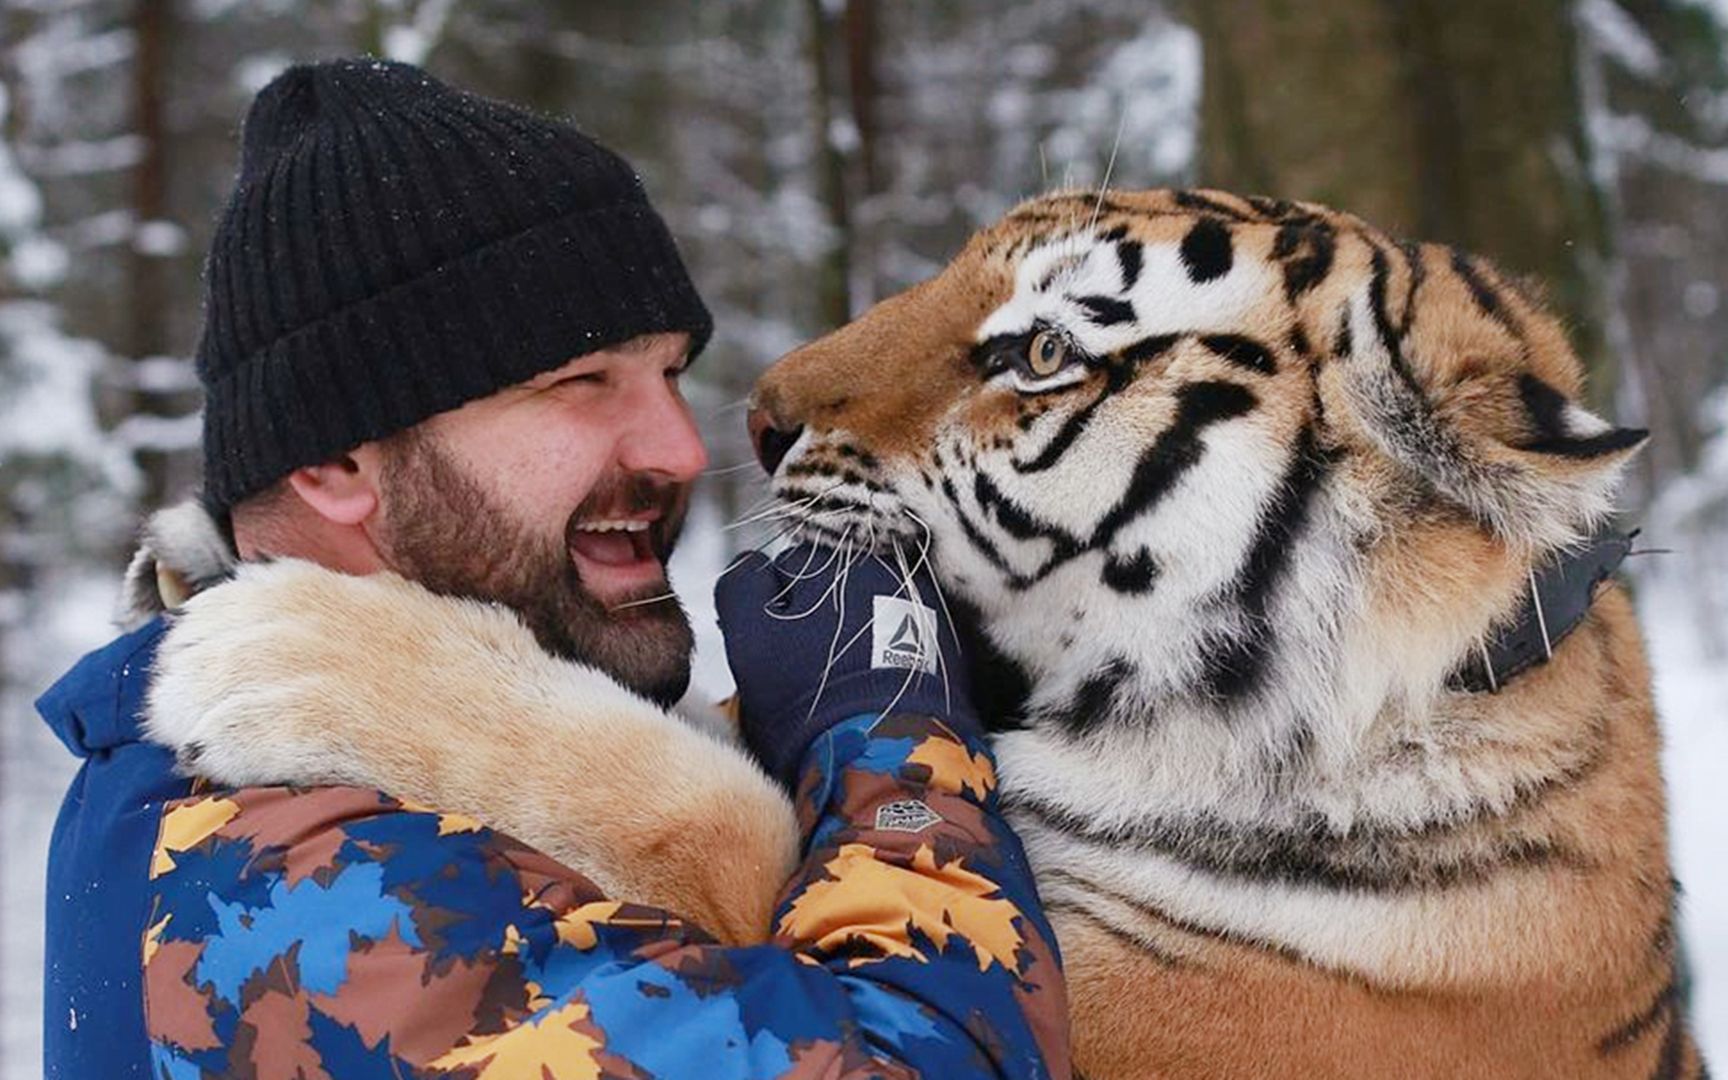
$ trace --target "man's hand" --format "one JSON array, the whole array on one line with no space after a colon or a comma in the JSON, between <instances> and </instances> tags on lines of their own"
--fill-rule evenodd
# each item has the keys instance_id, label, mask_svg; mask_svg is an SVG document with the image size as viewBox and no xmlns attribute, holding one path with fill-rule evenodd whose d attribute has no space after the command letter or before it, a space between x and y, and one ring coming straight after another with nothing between
<instances>
[{"instance_id":1,"label":"man's hand","mask_svg":"<svg viewBox=\"0 0 1728 1080\"><path fill-rule=\"evenodd\" d=\"M758 552L747 552L723 574L716 588L716 603L730 666L738 687L743 739L773 777L793 788L805 750L823 731L853 716L892 710L936 716L961 735L978 730L956 637L928 568L897 566L869 553L846 561L834 550L803 543L770 560Z\"/></svg>"}]
</instances>

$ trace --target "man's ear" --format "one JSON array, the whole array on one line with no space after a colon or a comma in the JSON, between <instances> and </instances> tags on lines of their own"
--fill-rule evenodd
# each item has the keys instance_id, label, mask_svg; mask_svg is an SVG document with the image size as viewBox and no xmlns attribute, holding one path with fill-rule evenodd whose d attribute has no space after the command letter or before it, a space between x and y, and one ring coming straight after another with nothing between
<instances>
[{"instance_id":1,"label":"man's ear","mask_svg":"<svg viewBox=\"0 0 1728 1080\"><path fill-rule=\"evenodd\" d=\"M295 470L288 478L290 486L299 498L318 515L334 525L358 526L370 519L380 507L380 461L375 445L366 444L332 461Z\"/></svg>"}]
</instances>

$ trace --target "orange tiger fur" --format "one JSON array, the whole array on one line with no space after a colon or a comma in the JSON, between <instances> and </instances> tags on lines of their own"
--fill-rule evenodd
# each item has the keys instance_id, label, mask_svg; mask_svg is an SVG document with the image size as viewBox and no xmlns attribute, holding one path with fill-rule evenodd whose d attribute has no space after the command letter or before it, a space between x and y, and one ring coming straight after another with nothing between
<instances>
[{"instance_id":1,"label":"orange tiger fur","mask_svg":"<svg viewBox=\"0 0 1728 1080\"><path fill-rule=\"evenodd\" d=\"M910 553L928 545L945 588L977 610L984 637L1031 688L1017 725L997 736L1004 778L1067 958L1080 1070L1090 1077L1694 1077L1704 1072L1677 1005L1664 803L1650 679L1629 602L1611 585L1551 659L1492 694L1448 689L1446 675L1524 600L1532 571L1606 515L1618 470L1640 441L1579 409L1583 367L1541 302L1482 262L1440 246L1404 244L1327 208L1206 192L1107 193L1034 198L976 237L942 273L779 361L757 384L757 420L792 448L774 479L816 536ZM1028 365L1045 332L1090 358L1042 390ZM1194 585L1192 626L1175 605L1136 625L1133 605ZM1125 490L1160 492L1124 525ZM1273 533L1255 546L1213 517ZM1115 634L1116 659L1086 649ZM1239 577L1206 578L1214 558ZM1234 628L1207 638L1209 617ZM1168 437L1169 461L1146 448Z\"/></svg>"}]
</instances>

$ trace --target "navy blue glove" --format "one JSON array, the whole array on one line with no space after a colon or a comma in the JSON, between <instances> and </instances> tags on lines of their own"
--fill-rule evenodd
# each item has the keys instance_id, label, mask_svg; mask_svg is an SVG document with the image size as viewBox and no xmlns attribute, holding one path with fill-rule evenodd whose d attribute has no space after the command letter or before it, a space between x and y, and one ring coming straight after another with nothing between
<instances>
[{"instance_id":1,"label":"navy blue glove","mask_svg":"<svg viewBox=\"0 0 1728 1080\"><path fill-rule=\"evenodd\" d=\"M738 688L742 734L747 746L773 777L792 789L806 750L827 728L863 713L915 712L938 717L962 737L979 731L956 638L927 568L908 576L868 553L845 564L831 548L800 544L771 561L759 552L747 552L721 576L714 595L728 660Z\"/></svg>"}]
</instances>

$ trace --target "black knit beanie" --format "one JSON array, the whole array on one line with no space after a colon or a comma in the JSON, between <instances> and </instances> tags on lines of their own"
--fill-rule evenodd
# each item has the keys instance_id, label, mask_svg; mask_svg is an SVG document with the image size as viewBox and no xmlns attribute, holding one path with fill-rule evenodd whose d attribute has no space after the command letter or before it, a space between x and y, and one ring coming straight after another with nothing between
<instances>
[{"instance_id":1,"label":"black knit beanie","mask_svg":"<svg viewBox=\"0 0 1728 1080\"><path fill-rule=\"evenodd\" d=\"M240 175L215 233L206 268L205 324L196 362L205 391L204 500L219 515L290 474L603 348L649 332L685 331L698 351L711 334L711 319L637 175L623 159L567 125L448 87L411 65L362 58L293 67L262 89L245 120Z\"/></svg>"}]
</instances>

